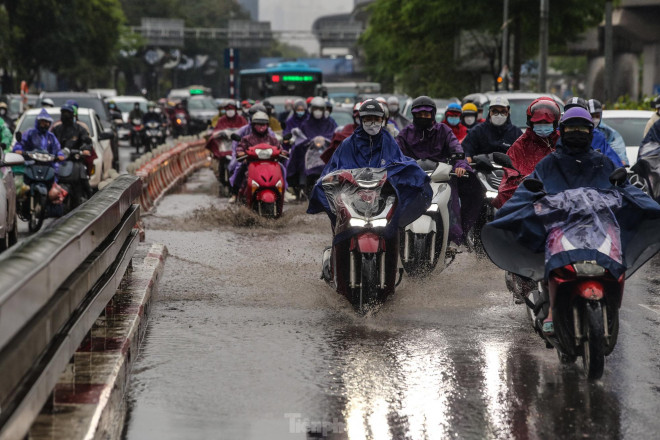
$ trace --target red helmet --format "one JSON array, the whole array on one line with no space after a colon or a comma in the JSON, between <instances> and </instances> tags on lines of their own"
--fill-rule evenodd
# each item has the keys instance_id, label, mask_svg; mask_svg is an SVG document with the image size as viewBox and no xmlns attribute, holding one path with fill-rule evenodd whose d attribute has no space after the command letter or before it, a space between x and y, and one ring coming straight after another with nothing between
<instances>
[{"instance_id":1,"label":"red helmet","mask_svg":"<svg viewBox=\"0 0 660 440\"><path fill-rule=\"evenodd\" d=\"M535 122L553 123L556 128L561 114L558 104L550 97L540 97L531 103L527 110L527 126L532 127Z\"/></svg>"},{"instance_id":2,"label":"red helmet","mask_svg":"<svg viewBox=\"0 0 660 440\"><path fill-rule=\"evenodd\" d=\"M306 101L307 105L309 106L311 102L314 97L312 96L311 96L307 98Z\"/></svg>"}]
</instances>

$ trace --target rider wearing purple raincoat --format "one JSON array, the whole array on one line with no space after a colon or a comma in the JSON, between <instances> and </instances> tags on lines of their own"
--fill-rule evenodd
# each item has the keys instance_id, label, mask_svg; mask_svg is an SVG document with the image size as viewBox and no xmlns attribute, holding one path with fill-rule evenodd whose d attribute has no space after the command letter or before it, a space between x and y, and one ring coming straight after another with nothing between
<instances>
[{"instance_id":1,"label":"rider wearing purple raincoat","mask_svg":"<svg viewBox=\"0 0 660 440\"><path fill-rule=\"evenodd\" d=\"M428 159L439 162L448 162L453 153L463 153L463 149L449 127L445 124L435 122L436 104L431 98L420 96L414 100L412 105L413 123L404 128L399 134L396 139L402 151L405 155L414 159ZM455 161L453 168L455 172L459 168L468 171L462 178L451 177L450 184L452 194L449 207L450 219L449 239L459 245L463 243L466 235L475 223L481 210L483 196L479 182L465 159ZM420 117L421 112L431 113L431 118Z\"/></svg>"},{"instance_id":2,"label":"rider wearing purple raincoat","mask_svg":"<svg viewBox=\"0 0 660 440\"><path fill-rule=\"evenodd\" d=\"M307 112L307 106L306 102L302 100L297 100L294 104L292 115L285 121L285 127L283 131L283 135L290 133L294 128L298 128L308 119L309 115Z\"/></svg>"}]
</instances>

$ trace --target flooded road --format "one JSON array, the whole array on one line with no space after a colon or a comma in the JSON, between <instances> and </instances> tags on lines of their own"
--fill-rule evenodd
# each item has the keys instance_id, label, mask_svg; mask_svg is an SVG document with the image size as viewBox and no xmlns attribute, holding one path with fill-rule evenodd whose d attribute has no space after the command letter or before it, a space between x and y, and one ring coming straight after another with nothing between
<instances>
[{"instance_id":1,"label":"flooded road","mask_svg":"<svg viewBox=\"0 0 660 440\"><path fill-rule=\"evenodd\" d=\"M330 224L324 215L306 216L302 205L285 205L286 217L277 221L255 221L251 216L229 210L224 199L217 199L217 186L210 170L201 170L179 192L165 198L154 215L145 218L148 241L166 244L170 254L144 343L131 378L126 439L280 439L322 438L337 439L429 439L654 438L660 430L660 295L659 259L652 261L627 283L618 346L607 360L602 381L586 382L580 364L560 366L556 355L532 332L523 306L514 304L505 286L503 272L487 261L480 261L470 254L460 254L449 268L418 283L405 277L394 296L375 314L358 318L347 302L319 280L321 252L330 240Z\"/></svg>"}]
</instances>

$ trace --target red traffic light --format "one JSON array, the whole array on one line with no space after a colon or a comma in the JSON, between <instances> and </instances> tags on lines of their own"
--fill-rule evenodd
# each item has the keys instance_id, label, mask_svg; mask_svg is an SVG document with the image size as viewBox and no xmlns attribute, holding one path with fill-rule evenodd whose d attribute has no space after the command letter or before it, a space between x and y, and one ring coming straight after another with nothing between
<instances>
[{"instance_id":1,"label":"red traffic light","mask_svg":"<svg viewBox=\"0 0 660 440\"><path fill-rule=\"evenodd\" d=\"M271 80L275 83L280 82L280 76L278 75L272 75Z\"/></svg>"}]
</instances>

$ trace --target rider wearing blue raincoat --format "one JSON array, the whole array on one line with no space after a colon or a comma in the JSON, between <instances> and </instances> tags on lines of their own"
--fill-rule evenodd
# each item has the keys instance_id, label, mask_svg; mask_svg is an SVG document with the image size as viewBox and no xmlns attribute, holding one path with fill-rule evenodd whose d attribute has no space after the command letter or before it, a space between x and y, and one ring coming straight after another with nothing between
<instances>
[{"instance_id":1,"label":"rider wearing blue raincoat","mask_svg":"<svg viewBox=\"0 0 660 440\"><path fill-rule=\"evenodd\" d=\"M617 277L625 273L628 277L660 249L660 206L648 196L627 182L617 187L609 179L610 175L617 167L610 159L599 152L589 148L594 128L590 113L578 107L567 110L562 119L562 136L555 151L539 162L530 178L541 181L548 199L557 201L556 194L579 188L594 188L604 193L604 199L619 199L620 203L610 206L619 228L623 260L619 263L595 249L575 249L555 254L546 262L545 253L548 233L541 214L543 203L538 203L543 197L543 193L532 192L521 184L512 197L497 213L494 221L486 225L482 233L483 244L491 260L501 268L537 281L547 278L550 271L576 261L595 260ZM584 126L589 126L589 133L582 131L567 132L566 127L579 120ZM575 214L569 206L564 206L568 212L564 221L569 223ZM565 204L569 205L575 201L566 199ZM578 207L589 211L588 205ZM601 208L593 207L593 212Z\"/></svg>"},{"instance_id":2,"label":"rider wearing blue raincoat","mask_svg":"<svg viewBox=\"0 0 660 440\"><path fill-rule=\"evenodd\" d=\"M413 221L425 212L431 202L432 194L430 179L414 160L404 156L394 138L380 125L366 125L364 118L370 115L380 114L381 122L385 112L376 100L368 100L360 107L360 125L351 136L344 140L324 169L311 194L307 213L313 214L325 211L328 215L334 228L336 217L332 212L322 185L322 180L325 175L338 170L370 167L375 168L385 168L387 172L387 179L396 192L398 203L394 216L390 224L394 226L385 233L390 236L399 232L397 227L403 227ZM335 243L341 241L342 237L335 237Z\"/></svg>"}]
</instances>

